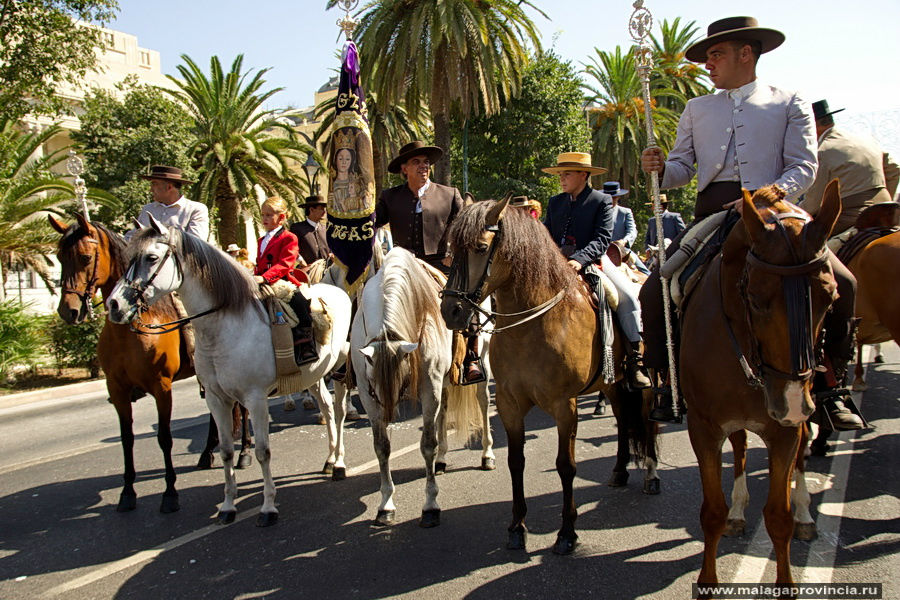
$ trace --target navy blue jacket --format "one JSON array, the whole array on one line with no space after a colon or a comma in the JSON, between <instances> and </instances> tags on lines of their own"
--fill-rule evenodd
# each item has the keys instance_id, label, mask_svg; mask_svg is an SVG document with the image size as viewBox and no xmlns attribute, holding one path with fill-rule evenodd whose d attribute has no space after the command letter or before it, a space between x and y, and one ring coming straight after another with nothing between
<instances>
[{"instance_id":1,"label":"navy blue jacket","mask_svg":"<svg viewBox=\"0 0 900 600\"><path fill-rule=\"evenodd\" d=\"M680 214L665 210L662 215L664 237L672 241L686 226ZM657 246L657 239L656 222L655 218L652 214L649 219L645 237L645 247L652 245Z\"/></svg>"},{"instance_id":2,"label":"navy blue jacket","mask_svg":"<svg viewBox=\"0 0 900 600\"><path fill-rule=\"evenodd\" d=\"M599 261L610 244L614 220L612 197L592 188L588 184L573 202L569 194L563 193L549 199L544 223L558 247L573 242L577 251L568 258L578 262L583 266ZM571 238L567 243L566 237Z\"/></svg>"}]
</instances>

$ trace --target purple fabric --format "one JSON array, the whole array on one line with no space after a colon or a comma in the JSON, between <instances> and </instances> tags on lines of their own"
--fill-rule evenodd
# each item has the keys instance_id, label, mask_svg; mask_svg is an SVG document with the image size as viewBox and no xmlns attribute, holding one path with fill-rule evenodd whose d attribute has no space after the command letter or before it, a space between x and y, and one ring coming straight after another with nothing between
<instances>
[{"instance_id":1,"label":"purple fabric","mask_svg":"<svg viewBox=\"0 0 900 600\"><path fill-rule=\"evenodd\" d=\"M359 64L358 50L354 42L348 41L343 48L342 57L343 69L347 71L350 75L350 81L352 86L357 86L359 82L360 65Z\"/></svg>"}]
</instances>

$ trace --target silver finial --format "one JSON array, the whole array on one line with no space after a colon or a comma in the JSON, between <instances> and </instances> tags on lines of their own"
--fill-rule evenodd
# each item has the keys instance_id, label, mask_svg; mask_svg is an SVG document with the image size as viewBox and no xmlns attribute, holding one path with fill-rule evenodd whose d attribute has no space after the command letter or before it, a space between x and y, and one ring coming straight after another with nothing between
<instances>
[{"instance_id":1,"label":"silver finial","mask_svg":"<svg viewBox=\"0 0 900 600\"><path fill-rule=\"evenodd\" d=\"M350 12L356 9L360 0L338 0L337 5L341 7L345 12L344 17L336 22L339 28L344 31L345 35L348 40L352 38L352 34L359 22L350 16Z\"/></svg>"}]
</instances>

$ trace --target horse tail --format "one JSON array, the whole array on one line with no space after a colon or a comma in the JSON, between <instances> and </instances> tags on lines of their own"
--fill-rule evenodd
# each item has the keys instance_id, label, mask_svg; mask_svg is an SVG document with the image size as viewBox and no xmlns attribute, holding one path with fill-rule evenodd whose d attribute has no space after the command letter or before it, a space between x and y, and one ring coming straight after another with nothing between
<instances>
[{"instance_id":1,"label":"horse tail","mask_svg":"<svg viewBox=\"0 0 900 600\"><path fill-rule=\"evenodd\" d=\"M454 437L459 444L464 444L482 435L482 425L481 410L477 395L477 385L463 385L449 384L444 387L447 395L447 412L445 420L446 426L449 430L452 422L455 433Z\"/></svg>"},{"instance_id":2,"label":"horse tail","mask_svg":"<svg viewBox=\"0 0 900 600\"><path fill-rule=\"evenodd\" d=\"M658 425L647 418L652 407L652 394L627 389L620 381L617 385L616 396L619 402L618 418L622 419L624 424L623 429L627 432L632 458L636 464L641 465L649 455L656 456L657 444Z\"/></svg>"}]
</instances>

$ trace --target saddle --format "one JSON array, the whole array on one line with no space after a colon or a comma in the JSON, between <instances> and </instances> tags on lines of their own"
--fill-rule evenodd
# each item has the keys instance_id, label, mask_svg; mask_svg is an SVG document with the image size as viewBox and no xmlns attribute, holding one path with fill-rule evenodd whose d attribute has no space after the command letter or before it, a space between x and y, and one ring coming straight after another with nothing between
<instances>
[{"instance_id":1,"label":"saddle","mask_svg":"<svg viewBox=\"0 0 900 600\"><path fill-rule=\"evenodd\" d=\"M852 229L847 231L854 231L853 235L842 244L836 252L839 259L843 264L848 265L858 253L872 242L882 237L892 234L900 229L896 227L890 228L874 227L860 230Z\"/></svg>"},{"instance_id":2,"label":"saddle","mask_svg":"<svg viewBox=\"0 0 900 600\"><path fill-rule=\"evenodd\" d=\"M900 214L900 205L894 202L888 202L867 207L858 216L855 226L840 234L829 239L827 245L846 266L863 248L873 241L897 231Z\"/></svg>"}]
</instances>

